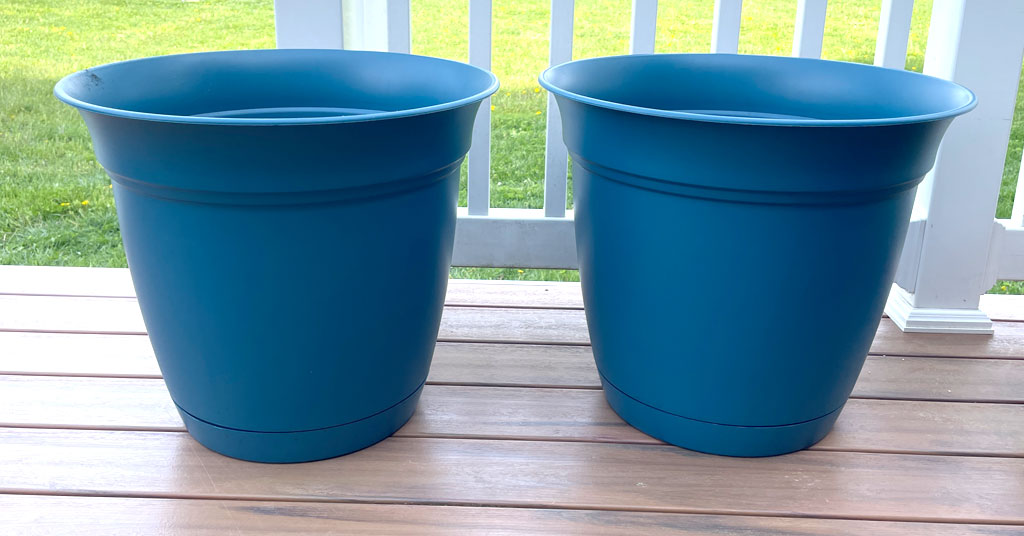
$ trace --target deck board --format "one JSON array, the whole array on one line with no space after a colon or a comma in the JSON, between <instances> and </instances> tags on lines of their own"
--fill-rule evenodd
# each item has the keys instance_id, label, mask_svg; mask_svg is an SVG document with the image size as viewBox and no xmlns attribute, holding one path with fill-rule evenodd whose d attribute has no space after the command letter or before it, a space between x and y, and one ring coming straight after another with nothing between
<instances>
[{"instance_id":1,"label":"deck board","mask_svg":"<svg viewBox=\"0 0 1024 536\"><path fill-rule=\"evenodd\" d=\"M907 400L963 401L1024 404L1024 360L869 356L853 393L855 397ZM491 386L574 388L599 389L600 384L590 347L584 346L556 346L524 344L437 343L428 383ZM161 373L146 336L0 332L0 374L158 378Z\"/></svg>"},{"instance_id":2,"label":"deck board","mask_svg":"<svg viewBox=\"0 0 1024 536\"><path fill-rule=\"evenodd\" d=\"M570 534L601 536L672 536L676 535L701 536L745 535L772 536L896 536L918 534L936 536L1019 536L1020 528L1009 526L894 522L795 518L548 509L366 504L267 501L13 495L0 495L0 511L8 512L5 521L14 534L46 534L52 536L109 536L113 534L187 534L193 536L221 536L228 534L311 536L328 533L379 536L413 533L428 536L483 534L491 536L563 536Z\"/></svg>"},{"instance_id":3,"label":"deck board","mask_svg":"<svg viewBox=\"0 0 1024 536\"><path fill-rule=\"evenodd\" d=\"M7 373L101 376L159 377L160 371L148 337L141 335L124 336L96 334L70 334L37 332L0 332L0 371Z\"/></svg>"},{"instance_id":4,"label":"deck board","mask_svg":"<svg viewBox=\"0 0 1024 536\"><path fill-rule=\"evenodd\" d=\"M449 386L427 385L414 418L396 434L400 437L435 437L489 439L511 438L544 441L571 441L652 444L662 443L628 426L605 403L602 392L596 390ZM1024 457L1024 404L944 403L853 399L847 404L833 432L813 449L851 451ZM184 427L161 380L148 379L78 378L26 376L0 376L0 426L158 431L184 431Z\"/></svg>"},{"instance_id":5,"label":"deck board","mask_svg":"<svg viewBox=\"0 0 1024 536\"><path fill-rule=\"evenodd\" d=\"M135 297L129 270L121 268L44 267L34 266L0 266L0 294L112 297ZM560 282L506 281L482 281L450 279L446 305L464 305L545 308L583 308L583 302L579 283ZM983 295L980 307L994 320L1024 321L1024 296Z\"/></svg>"},{"instance_id":6,"label":"deck board","mask_svg":"<svg viewBox=\"0 0 1024 536\"><path fill-rule=\"evenodd\" d=\"M51 332L107 334L145 334L146 330L137 301L133 298L0 295L0 331ZM584 311L575 309L544 309L450 306L444 309L438 339L444 341L588 345L589 339ZM910 356L938 356L1024 359L1024 322L998 322L995 335L975 335L903 333L888 319L882 319L870 351L874 354Z\"/></svg>"},{"instance_id":7,"label":"deck board","mask_svg":"<svg viewBox=\"0 0 1024 536\"><path fill-rule=\"evenodd\" d=\"M0 294L38 296L117 297L136 297L129 270L120 268L96 268L17 266L0 265ZM582 309L583 301L579 283L536 281L489 281L453 279L449 281L446 305L460 305Z\"/></svg>"},{"instance_id":8,"label":"deck board","mask_svg":"<svg viewBox=\"0 0 1024 536\"><path fill-rule=\"evenodd\" d=\"M353 455L311 464L269 465L240 462L209 452L186 435L159 376L127 271L118 269L0 267L0 468L0 532L35 534L309 534L327 532L370 534L658 534L1001 535L1024 534L1024 297L985 296L982 305L997 321L995 336L904 334L884 318L853 395L833 432L811 450L775 458L741 459L704 455L665 445L625 425L604 402L593 363L578 284L452 281L431 374L416 415L395 437Z\"/></svg>"},{"instance_id":9,"label":"deck board","mask_svg":"<svg viewBox=\"0 0 1024 536\"><path fill-rule=\"evenodd\" d=\"M0 491L36 491L202 498L279 499L298 497L308 500L416 504L443 504L652 511L684 513L774 515L915 521L951 521L1024 524L1024 459L805 451L775 458L749 459L705 455L670 446L564 442L406 438L391 438L360 452L321 462L285 465L255 464L231 459L204 449L184 433L26 429L0 429L0 463L8 469L0 476Z\"/></svg>"}]
</instances>

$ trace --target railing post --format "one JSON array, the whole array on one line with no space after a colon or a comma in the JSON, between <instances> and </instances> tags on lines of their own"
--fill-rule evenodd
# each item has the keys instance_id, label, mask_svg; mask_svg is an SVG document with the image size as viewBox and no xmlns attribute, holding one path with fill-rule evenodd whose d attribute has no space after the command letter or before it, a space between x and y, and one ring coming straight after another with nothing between
<instances>
[{"instance_id":1,"label":"railing post","mask_svg":"<svg viewBox=\"0 0 1024 536\"><path fill-rule=\"evenodd\" d=\"M386 3L363 0L342 0L343 33L344 37L344 48L348 50L370 50L385 51L387 46Z\"/></svg>"},{"instance_id":2,"label":"railing post","mask_svg":"<svg viewBox=\"0 0 1024 536\"><path fill-rule=\"evenodd\" d=\"M410 31L409 0L275 0L275 28L278 48L317 48L389 51L409 53L410 49Z\"/></svg>"},{"instance_id":3,"label":"railing post","mask_svg":"<svg viewBox=\"0 0 1024 536\"><path fill-rule=\"evenodd\" d=\"M409 0L342 0L344 49L402 52L407 54L410 50L410 27Z\"/></svg>"},{"instance_id":4,"label":"railing post","mask_svg":"<svg viewBox=\"0 0 1024 536\"><path fill-rule=\"evenodd\" d=\"M878 66L901 70L905 68L909 36L911 27L914 0L883 0L879 23L879 27L874 62Z\"/></svg>"},{"instance_id":5,"label":"railing post","mask_svg":"<svg viewBox=\"0 0 1024 536\"><path fill-rule=\"evenodd\" d=\"M900 271L885 311L904 331L960 333L992 333L991 320L978 309L980 297L994 281L994 271L989 268L993 234L997 227L994 216L1008 142L1024 48L1024 3L1019 0L934 0L924 72L960 83L975 92L978 98L977 109L952 123L938 153L936 164L919 189L911 229L918 228L916 239L908 240Z\"/></svg>"},{"instance_id":6,"label":"railing post","mask_svg":"<svg viewBox=\"0 0 1024 536\"><path fill-rule=\"evenodd\" d=\"M475 121L471 146L468 156L467 206L469 215L486 216L489 211L491 115L490 106L490 98L483 101ZM492 0L469 0L469 64L489 70L491 66L492 32Z\"/></svg>"},{"instance_id":7,"label":"railing post","mask_svg":"<svg viewBox=\"0 0 1024 536\"><path fill-rule=\"evenodd\" d=\"M715 0L714 9L711 42L711 53L737 53L741 24L742 0Z\"/></svg>"},{"instance_id":8,"label":"railing post","mask_svg":"<svg viewBox=\"0 0 1024 536\"><path fill-rule=\"evenodd\" d=\"M799 0L797 9L795 31L792 56L810 58L820 58L822 49L824 29L826 20L827 0Z\"/></svg>"},{"instance_id":9,"label":"railing post","mask_svg":"<svg viewBox=\"0 0 1024 536\"><path fill-rule=\"evenodd\" d=\"M551 218L562 218L566 216L568 153L563 141L561 119L554 96L549 93L547 101L544 194L544 216ZM551 0L551 11L549 65L555 66L572 60L574 16L574 0Z\"/></svg>"},{"instance_id":10,"label":"railing post","mask_svg":"<svg viewBox=\"0 0 1024 536\"><path fill-rule=\"evenodd\" d=\"M405 53L411 53L411 9L410 0L387 0L386 16L387 20L387 50L392 52Z\"/></svg>"},{"instance_id":11,"label":"railing post","mask_svg":"<svg viewBox=\"0 0 1024 536\"><path fill-rule=\"evenodd\" d=\"M342 0L275 0L274 7L276 43L278 48L316 48L339 49L344 46L343 31Z\"/></svg>"},{"instance_id":12,"label":"railing post","mask_svg":"<svg viewBox=\"0 0 1024 536\"><path fill-rule=\"evenodd\" d=\"M631 14L630 54L654 54L656 39L656 31L658 4L658 0L633 0Z\"/></svg>"}]
</instances>

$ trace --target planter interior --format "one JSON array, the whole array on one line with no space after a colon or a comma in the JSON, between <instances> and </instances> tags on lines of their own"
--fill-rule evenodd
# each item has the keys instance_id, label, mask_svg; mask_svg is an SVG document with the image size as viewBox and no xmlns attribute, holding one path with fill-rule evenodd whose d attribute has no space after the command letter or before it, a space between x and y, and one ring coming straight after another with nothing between
<instances>
[{"instance_id":1,"label":"planter interior","mask_svg":"<svg viewBox=\"0 0 1024 536\"><path fill-rule=\"evenodd\" d=\"M851 63L768 56L715 54L659 54L653 55L605 57L571 62L545 71L540 82L557 94L580 102L644 115L738 124L842 126L900 124L916 121L932 121L959 115L973 108L975 100L970 91L947 81L914 73Z\"/></svg>"},{"instance_id":2,"label":"planter interior","mask_svg":"<svg viewBox=\"0 0 1024 536\"><path fill-rule=\"evenodd\" d=\"M421 56L359 51L309 50L276 50L232 51L162 56L114 63L87 69L63 79L54 90L58 98L80 109L130 118L198 124L272 125L329 123L403 117L449 109L478 102L497 89L497 81L491 73L462 63Z\"/></svg>"}]
</instances>

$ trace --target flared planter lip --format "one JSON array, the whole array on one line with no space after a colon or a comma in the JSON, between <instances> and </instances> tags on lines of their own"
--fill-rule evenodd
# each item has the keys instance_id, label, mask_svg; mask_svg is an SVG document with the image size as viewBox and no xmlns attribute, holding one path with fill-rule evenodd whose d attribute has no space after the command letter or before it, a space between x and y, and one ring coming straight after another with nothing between
<instances>
[{"instance_id":1,"label":"flared planter lip","mask_svg":"<svg viewBox=\"0 0 1024 536\"><path fill-rule=\"evenodd\" d=\"M63 77L55 86L53 91L56 98L78 109L105 115L136 120L197 125L273 126L292 125L315 125L364 122L404 118L451 110L482 101L499 90L499 82L496 76L489 71L469 64L435 57L387 52L326 49L259 49L255 50L234 50L164 55L113 62L85 69ZM76 84L89 83L105 70L156 62L180 59L222 58L247 56L252 57L260 55L275 56L324 56L376 58L382 62L393 61L413 61L455 67L483 78L480 89L467 91L465 96L430 105L350 115L338 115L303 117L215 117L202 115L158 113L102 105L75 96L73 88Z\"/></svg>"},{"instance_id":2,"label":"flared planter lip","mask_svg":"<svg viewBox=\"0 0 1024 536\"><path fill-rule=\"evenodd\" d=\"M636 54L625 56L608 56L572 61L548 68L539 75L539 84L557 96L588 105L611 110L654 117L722 124L797 127L867 127L929 122L952 118L970 111L977 105L977 98L969 89L953 82L911 71L889 69L865 64L818 59L738 54ZM570 89L560 80L571 68L585 71L579 78L600 78L601 71L616 62L633 63L639 66L659 61L684 63L693 60L705 62L717 62L733 71L749 70L749 82L755 81L754 69L790 69L811 71L827 69L842 70L847 82L866 81L872 77L888 77L891 84L896 77L906 77L906 81L953 95L960 101L954 106L946 106L923 113L891 114L881 117L858 118L854 117L817 118L773 113L769 110L754 110L755 116L721 115L693 110L667 109L632 104L585 94L590 92ZM695 75L692 80L699 84L704 73ZM630 77L628 74L618 79L626 83ZM673 91L671 86L653 92ZM858 104L870 106L869 100ZM755 87L751 91L761 90Z\"/></svg>"}]
</instances>

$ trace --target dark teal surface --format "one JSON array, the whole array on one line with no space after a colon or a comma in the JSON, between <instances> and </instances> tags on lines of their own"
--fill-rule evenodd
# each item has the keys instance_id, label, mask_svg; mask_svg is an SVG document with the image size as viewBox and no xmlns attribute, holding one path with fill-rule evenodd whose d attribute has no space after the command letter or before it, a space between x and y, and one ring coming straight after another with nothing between
<instances>
[{"instance_id":1,"label":"dark teal surface","mask_svg":"<svg viewBox=\"0 0 1024 536\"><path fill-rule=\"evenodd\" d=\"M974 108L974 95L956 84L912 73L822 60L750 56L697 54L612 57L573 62L547 70L539 80L556 95L574 168L576 236L586 312L595 355L610 405L626 420L643 431L674 444L711 453L744 456L778 455L810 446L826 435L852 390L879 323L904 240L917 184L932 166L940 139L954 116Z\"/></svg>"},{"instance_id":2,"label":"dark teal surface","mask_svg":"<svg viewBox=\"0 0 1024 536\"><path fill-rule=\"evenodd\" d=\"M102 66L71 75L57 84L56 96L79 108L91 132L97 158L111 176L126 253L146 325L167 386L192 435L209 448L244 460L294 462L332 457L363 448L393 433L412 413L429 369L445 294L454 233L459 167L470 145L472 124L480 101L498 88L492 74L464 64L410 55L326 50L265 50L166 56Z\"/></svg>"}]
</instances>

